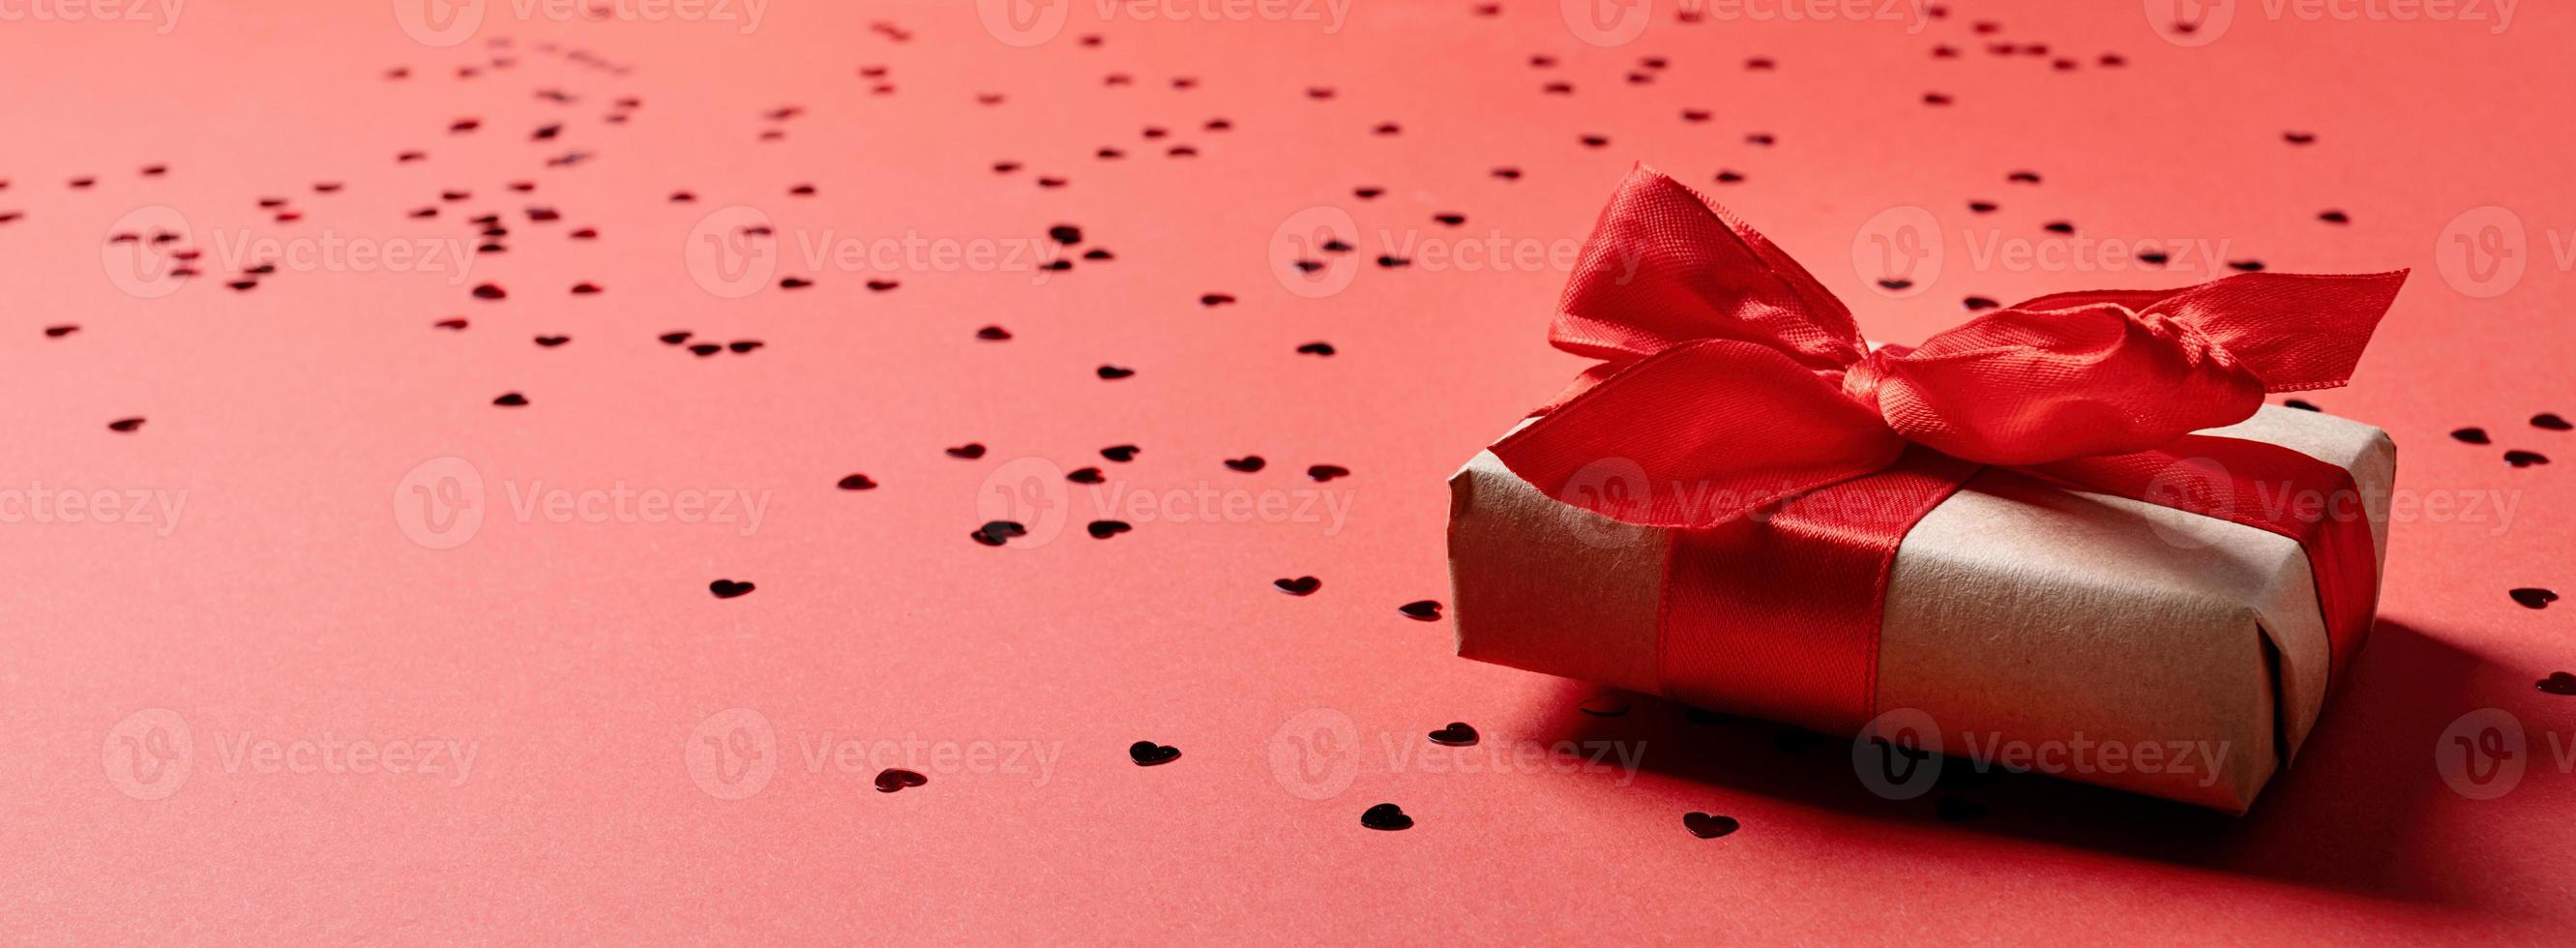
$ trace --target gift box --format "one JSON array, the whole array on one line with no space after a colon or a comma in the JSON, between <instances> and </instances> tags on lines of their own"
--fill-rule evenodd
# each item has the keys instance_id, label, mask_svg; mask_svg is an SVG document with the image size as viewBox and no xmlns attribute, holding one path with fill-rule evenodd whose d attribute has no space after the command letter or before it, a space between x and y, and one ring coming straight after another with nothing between
<instances>
[{"instance_id":1,"label":"gift box","mask_svg":"<svg viewBox=\"0 0 2576 948\"><path fill-rule=\"evenodd\" d=\"M1914 348L1864 344L1848 311L1781 251L1693 190L1641 165L1612 198L1561 301L1552 343L1603 362L1472 460L1450 481L1453 611L1459 655L1854 737L1856 752L1875 745L1955 755L2240 813L2304 743L2367 633L2375 609L2395 460L2392 441L2369 424L2263 403L2264 394L2342 385L2405 275L2245 274L2178 290L2066 292L1987 312ZM1876 774L1860 776L1889 797L1929 790L1906 766Z\"/></svg>"}]
</instances>

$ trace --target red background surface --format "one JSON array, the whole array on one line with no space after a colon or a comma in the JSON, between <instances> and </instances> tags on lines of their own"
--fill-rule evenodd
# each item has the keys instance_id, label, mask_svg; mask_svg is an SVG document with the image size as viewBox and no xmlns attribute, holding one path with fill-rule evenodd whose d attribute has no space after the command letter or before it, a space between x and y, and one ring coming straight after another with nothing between
<instances>
[{"instance_id":1,"label":"red background surface","mask_svg":"<svg viewBox=\"0 0 2576 948\"><path fill-rule=\"evenodd\" d=\"M188 3L110 22L39 4L0 24L0 246L2 491L107 490L180 506L175 519L106 523L15 514L0 537L0 932L13 942L889 940L912 935L1104 940L1807 939L2552 940L2571 920L2571 700L2532 688L2570 660L2569 605L2525 610L2505 590L2567 585L2576 437L2525 423L2571 398L2564 59L2576 12L2527 2L2498 24L2235 4L2228 26L2174 41L2155 5L1952 2L1942 19L1776 18L1781 6L1708 4L1695 24L1659 0L1631 40L1569 28L1556 3L1369 3L1237 20L1192 3L1183 22L1079 2L1047 42L1009 46L966 3L614 9L597 19L493 1L463 45L421 43L387 3ZM2046 221L2088 238L2225 243L2223 256L2299 273L2417 268L2351 388L2309 399L2393 433L2407 492L2511 500L2512 515L2400 516L2376 635L2301 761L2241 820L2029 776L1945 790L1990 812L1965 822L1864 791L1839 740L1801 749L1761 723L1695 725L1650 699L1617 718L1577 713L1594 688L1452 657L1447 629L1394 608L1445 594L1443 478L1580 367L1542 344L1560 269L1430 262L1465 241L1545 249L1581 239L1617 176L1641 159L1707 189L1813 269L1879 339L1910 342L1962 318L1961 298L2194 282L2229 272L2195 256L2157 269L2112 252L2020 266L1978 252L1995 241L2075 251ZM1068 525L994 549L969 541L990 486L1093 464L1121 490L1346 502L1349 517L1136 518L1132 533L1092 540L1089 490L1038 476ZM1022 266L812 264L806 246L941 238L1025 250L1062 222L1117 257L1038 278ZM617 488L765 497L758 524L517 515L507 492ZM508 252L416 268L313 259L231 291L247 240L418 247L470 238L482 212L502 215ZM726 299L691 278L692 228L735 205L773 221L776 274L815 281ZM2502 707L2527 729L2526 777L2499 800L2456 795L2436 767L2444 727L2479 707ZM325 738L374 746L451 738L476 748L466 774L293 773L227 755ZM1024 770L915 757L929 783L891 795L807 749L858 736L1023 754ZM1893 299L1852 248L1893 207L1923 207L1941 226L1942 269ZM481 527L451 549L417 541L419 466L458 458L486 489ZM733 707L769 723L769 780L747 788L685 755ZM1312 279L1283 268L1316 215L1349 214L1356 248ZM1505 754L1568 739L1638 755L1641 771L1573 772ZM124 742L176 719L194 758L145 782ZM1422 732L1459 719L1484 732L1474 774L1422 758ZM163 296L133 268L189 245L204 273ZM766 347L699 359L654 337L680 329ZM189 237L139 257L112 232L177 219ZM2525 266L2511 278L2451 240L2494 233ZM1743 831L1701 841L1680 826L1686 810L1736 816ZM1418 825L1373 833L1355 818L1372 803L1399 802ZM1139 738L1183 749L1154 769L1124 757ZM1312 743L1315 724L1349 723L1358 746ZM2558 465L2508 467L2508 447L2555 455ZM710 597L715 578L756 581L747 597ZM1302 574L1324 582L1302 599L1270 585Z\"/></svg>"}]
</instances>

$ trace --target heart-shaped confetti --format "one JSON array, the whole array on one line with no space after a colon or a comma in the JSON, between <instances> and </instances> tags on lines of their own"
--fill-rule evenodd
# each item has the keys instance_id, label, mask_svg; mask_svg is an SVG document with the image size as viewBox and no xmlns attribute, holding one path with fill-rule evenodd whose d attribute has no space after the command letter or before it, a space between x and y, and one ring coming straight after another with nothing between
<instances>
[{"instance_id":1,"label":"heart-shaped confetti","mask_svg":"<svg viewBox=\"0 0 2576 948\"><path fill-rule=\"evenodd\" d=\"M927 777L917 772L905 769L887 768L877 774L873 781L874 788L881 793L894 793L906 788L924 786L927 782Z\"/></svg>"},{"instance_id":2,"label":"heart-shaped confetti","mask_svg":"<svg viewBox=\"0 0 2576 948\"><path fill-rule=\"evenodd\" d=\"M1741 823L1733 817L1714 815L1695 811L1684 814L1683 821L1685 828L1693 835L1701 839L1711 839L1729 835L1740 829Z\"/></svg>"},{"instance_id":3,"label":"heart-shaped confetti","mask_svg":"<svg viewBox=\"0 0 2576 948\"><path fill-rule=\"evenodd\" d=\"M1381 803L1372 806L1363 811L1360 821L1364 827L1376 830L1397 831L1411 828L1414 824L1414 819L1403 811L1400 806L1392 803Z\"/></svg>"}]
</instances>

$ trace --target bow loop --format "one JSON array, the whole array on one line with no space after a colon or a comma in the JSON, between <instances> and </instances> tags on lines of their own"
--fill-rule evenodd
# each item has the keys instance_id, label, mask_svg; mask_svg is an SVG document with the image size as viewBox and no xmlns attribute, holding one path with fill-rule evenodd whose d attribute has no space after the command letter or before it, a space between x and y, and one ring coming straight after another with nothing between
<instances>
[{"instance_id":1,"label":"bow loop","mask_svg":"<svg viewBox=\"0 0 2576 948\"><path fill-rule=\"evenodd\" d=\"M1695 339L1732 339L1773 347L1814 371L1834 371L1860 356L1863 346L1850 313L1806 271L1762 236L1688 187L1641 163L1624 179L1598 221L1562 297L1550 341L1558 348L1619 366Z\"/></svg>"},{"instance_id":2,"label":"bow loop","mask_svg":"<svg viewBox=\"0 0 2576 948\"><path fill-rule=\"evenodd\" d=\"M1773 501L1883 468L1903 451L1904 443L1863 406L1843 396L1820 376L1773 348L1730 340L1701 340L1650 355L1495 444L1491 449L1513 472L1555 499L1627 523L1656 527L1713 527Z\"/></svg>"}]
</instances>

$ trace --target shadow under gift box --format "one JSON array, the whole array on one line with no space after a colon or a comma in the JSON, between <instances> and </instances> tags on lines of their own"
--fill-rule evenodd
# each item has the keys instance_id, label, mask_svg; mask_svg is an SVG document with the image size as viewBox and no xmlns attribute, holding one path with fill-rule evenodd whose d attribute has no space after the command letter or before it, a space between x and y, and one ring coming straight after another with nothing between
<instances>
[{"instance_id":1,"label":"shadow under gift box","mask_svg":"<svg viewBox=\"0 0 2576 948\"><path fill-rule=\"evenodd\" d=\"M1981 473L1923 517L1901 540L1888 581L1876 666L1876 713L1912 708L1929 716L1944 750L2080 741L2161 756L2151 767L2099 756L2088 768L2037 767L2058 776L2242 814L2272 775L2292 758L2316 722L2328 693L2329 642L2307 556L2295 540L2265 530L2130 499L2068 491L1992 470ZM1459 656L1653 694L1666 694L1659 667L1665 580L1674 530L1629 525L1550 498L1485 451L1453 476L1449 542ZM2275 443L2349 470L2369 521L2377 566L2383 573L2395 445L2376 427L2309 411L2266 406L2245 422L2201 433Z\"/></svg>"}]
</instances>

